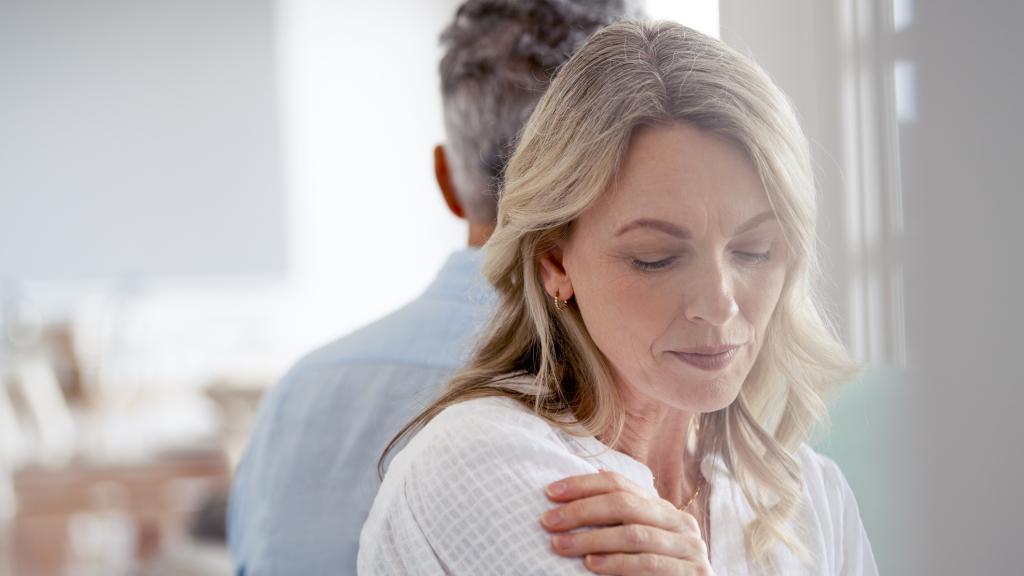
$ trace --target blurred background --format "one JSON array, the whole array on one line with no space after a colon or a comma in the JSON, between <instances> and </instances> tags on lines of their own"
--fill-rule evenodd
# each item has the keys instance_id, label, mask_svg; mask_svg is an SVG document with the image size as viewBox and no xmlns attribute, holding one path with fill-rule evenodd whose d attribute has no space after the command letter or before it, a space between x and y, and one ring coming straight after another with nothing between
<instances>
[{"instance_id":1,"label":"blurred background","mask_svg":"<svg viewBox=\"0 0 1024 576\"><path fill-rule=\"evenodd\" d=\"M432 146L443 141L438 73L439 33L455 12L457 0L0 0L0 575L231 574L224 540L224 498L260 396L302 353L389 312L423 291L450 251L465 244L464 225L450 216L433 181ZM812 144L820 191L821 248L827 279L820 287L843 338L867 369L835 402L833 431L816 436L816 446L839 462L856 493L882 574L1020 574L1012 553L1021 515L1021 383L1014 354L1021 345L1020 164L1022 40L1014 35L1024 11L1016 0L963 3L947 0L650 0L646 10L721 38L757 59L794 101Z\"/></svg>"}]
</instances>

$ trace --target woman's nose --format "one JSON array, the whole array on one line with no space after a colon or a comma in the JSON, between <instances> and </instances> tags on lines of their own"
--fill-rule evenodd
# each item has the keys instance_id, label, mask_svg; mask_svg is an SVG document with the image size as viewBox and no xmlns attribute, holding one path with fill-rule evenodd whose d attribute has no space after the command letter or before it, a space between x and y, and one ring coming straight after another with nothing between
<instances>
[{"instance_id":1,"label":"woman's nose","mask_svg":"<svg viewBox=\"0 0 1024 576\"><path fill-rule=\"evenodd\" d=\"M723 268L721 264L716 262L696 271L697 276L691 284L685 314L688 320L697 323L703 323L719 326L723 325L733 318L739 312L733 289L732 280Z\"/></svg>"}]
</instances>

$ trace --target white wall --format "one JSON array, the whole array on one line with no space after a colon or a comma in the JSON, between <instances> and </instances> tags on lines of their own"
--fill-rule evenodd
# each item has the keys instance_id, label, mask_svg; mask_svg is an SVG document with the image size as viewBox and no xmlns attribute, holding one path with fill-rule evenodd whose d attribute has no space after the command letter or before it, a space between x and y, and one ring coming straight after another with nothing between
<instances>
[{"instance_id":1,"label":"white wall","mask_svg":"<svg viewBox=\"0 0 1024 576\"><path fill-rule=\"evenodd\" d=\"M133 279L160 276L224 276L281 274L285 265L284 229L280 215L283 201L274 60L272 0L240 0L135 2L126 0L0 2L0 247L0 279L107 277Z\"/></svg>"},{"instance_id":2,"label":"white wall","mask_svg":"<svg viewBox=\"0 0 1024 576\"><path fill-rule=\"evenodd\" d=\"M372 3L330 0L294 0L278 2L289 241L289 277L293 338L296 351L348 331L383 314L422 292L450 251L465 244L465 225L449 214L433 180L432 147L443 140L438 69L440 57L439 34L454 13L455 1L422 2L387 0Z\"/></svg>"},{"instance_id":3,"label":"white wall","mask_svg":"<svg viewBox=\"0 0 1024 576\"><path fill-rule=\"evenodd\" d=\"M662 19L673 20L716 38L720 37L719 0L690 0L686 1L672 0L645 0L646 14L652 19Z\"/></svg>"},{"instance_id":4,"label":"white wall","mask_svg":"<svg viewBox=\"0 0 1024 576\"><path fill-rule=\"evenodd\" d=\"M1021 440L1024 436L1024 378L1021 374L1021 331L1024 324L1024 277L1022 261L1024 198L1021 171L1021 136L1024 132L1024 79L1022 72L1024 2L923 0L914 3L914 19L908 30L906 52L917 68L918 121L904 135L907 226L912 238L908 263L908 338L920 369L914 374L914 391L918 476L923 574L1011 574L1020 572L1020 526L1024 511L1024 451Z\"/></svg>"}]
</instances>

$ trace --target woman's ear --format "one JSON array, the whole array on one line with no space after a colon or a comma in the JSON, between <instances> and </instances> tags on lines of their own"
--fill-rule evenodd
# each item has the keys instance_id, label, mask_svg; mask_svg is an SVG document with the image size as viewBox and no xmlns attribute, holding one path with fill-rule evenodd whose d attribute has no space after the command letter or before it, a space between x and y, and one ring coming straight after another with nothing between
<instances>
[{"instance_id":1,"label":"woman's ear","mask_svg":"<svg viewBox=\"0 0 1024 576\"><path fill-rule=\"evenodd\" d=\"M540 256L540 272L545 289L550 296L565 301L569 300L574 294L571 280L565 268L563 259L564 251L561 244L557 244Z\"/></svg>"}]
</instances>

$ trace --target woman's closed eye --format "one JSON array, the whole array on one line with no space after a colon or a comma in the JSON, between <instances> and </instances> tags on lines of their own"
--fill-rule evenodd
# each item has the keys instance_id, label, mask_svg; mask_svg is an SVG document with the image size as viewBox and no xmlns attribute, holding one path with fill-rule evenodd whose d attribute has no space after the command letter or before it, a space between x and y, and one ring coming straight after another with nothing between
<instances>
[{"instance_id":1,"label":"woman's closed eye","mask_svg":"<svg viewBox=\"0 0 1024 576\"><path fill-rule=\"evenodd\" d=\"M666 256L634 256L629 259L632 267L643 272L654 272L668 268L679 260L680 254ZM766 247L733 250L732 253L742 263L751 265L764 263L770 260L772 256L772 249L770 245Z\"/></svg>"},{"instance_id":2,"label":"woman's closed eye","mask_svg":"<svg viewBox=\"0 0 1024 576\"><path fill-rule=\"evenodd\" d=\"M737 257L746 262L755 264L765 262L769 260L771 256L771 250L767 250L762 252L746 251L739 251L733 252Z\"/></svg>"},{"instance_id":3,"label":"woman's closed eye","mask_svg":"<svg viewBox=\"0 0 1024 576\"><path fill-rule=\"evenodd\" d=\"M650 272L660 270L665 268L671 264L676 260L677 256L670 256L670 257L654 260L645 260L637 258L632 258L632 263L633 267L641 271Z\"/></svg>"}]
</instances>

